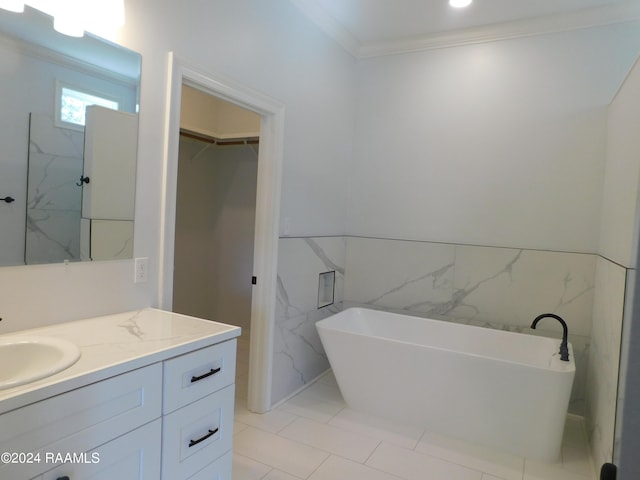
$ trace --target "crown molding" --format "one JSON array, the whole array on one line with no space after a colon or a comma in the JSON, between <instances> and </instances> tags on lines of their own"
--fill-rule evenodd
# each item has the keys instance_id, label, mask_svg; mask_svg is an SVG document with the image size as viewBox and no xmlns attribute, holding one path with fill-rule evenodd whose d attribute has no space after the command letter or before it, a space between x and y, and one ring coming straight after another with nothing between
<instances>
[{"instance_id":1,"label":"crown molding","mask_svg":"<svg viewBox=\"0 0 640 480\"><path fill-rule=\"evenodd\" d=\"M397 41L374 43L360 43L341 25L324 11L308 0L291 0L299 9L346 50L356 58L366 58L484 43L595 27L640 20L640 2L634 0L607 6L583 9L571 12L502 23L403 39Z\"/></svg>"}]
</instances>

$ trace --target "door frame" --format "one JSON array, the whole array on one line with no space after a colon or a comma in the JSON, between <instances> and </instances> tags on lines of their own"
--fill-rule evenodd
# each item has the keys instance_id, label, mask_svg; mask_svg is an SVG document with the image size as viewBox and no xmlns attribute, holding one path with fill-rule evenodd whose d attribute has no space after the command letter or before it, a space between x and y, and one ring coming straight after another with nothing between
<instances>
[{"instance_id":1,"label":"door frame","mask_svg":"<svg viewBox=\"0 0 640 480\"><path fill-rule=\"evenodd\" d=\"M253 286L251 313L248 409L262 414L271 408L272 367L273 363L273 339L275 320L280 201L284 130L284 106L279 102L221 75L205 72L171 52L168 61L168 75L165 128L165 145L162 183L160 256L158 295L160 308L171 311L173 300L173 280L179 139L182 86L187 85L261 115L259 156L258 161L253 273L258 283Z\"/></svg>"}]
</instances>

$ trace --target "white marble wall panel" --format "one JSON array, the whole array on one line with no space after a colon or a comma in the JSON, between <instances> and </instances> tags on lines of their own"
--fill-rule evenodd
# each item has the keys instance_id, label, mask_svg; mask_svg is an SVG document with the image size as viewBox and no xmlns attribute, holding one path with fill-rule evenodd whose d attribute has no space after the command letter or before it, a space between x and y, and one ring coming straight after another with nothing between
<instances>
[{"instance_id":1,"label":"white marble wall panel","mask_svg":"<svg viewBox=\"0 0 640 480\"><path fill-rule=\"evenodd\" d=\"M76 185L83 171L83 133L54 126L52 117L41 114L30 114L29 162L25 254L25 263L44 263L79 259L80 214L82 195L82 189Z\"/></svg>"},{"instance_id":2,"label":"white marble wall panel","mask_svg":"<svg viewBox=\"0 0 640 480\"><path fill-rule=\"evenodd\" d=\"M453 294L453 280L455 249L454 245L431 243L350 237L347 240L347 279L345 285L345 299L353 302L426 313L443 310L450 302Z\"/></svg>"},{"instance_id":3,"label":"white marble wall panel","mask_svg":"<svg viewBox=\"0 0 640 480\"><path fill-rule=\"evenodd\" d=\"M528 328L534 317L540 313L551 312L566 316L573 334L589 336L590 331L595 269L595 256L591 255L486 247L480 247L423 242L350 237L347 241L347 275L345 285L345 299L351 302L374 305L424 314L441 315Z\"/></svg>"},{"instance_id":4,"label":"white marble wall panel","mask_svg":"<svg viewBox=\"0 0 640 480\"><path fill-rule=\"evenodd\" d=\"M598 258L595 279L596 284L588 368L586 418L593 459L596 465L613 461L614 434L618 388L617 388L620 358L622 324L626 281L626 269L603 258Z\"/></svg>"},{"instance_id":5,"label":"white marble wall panel","mask_svg":"<svg viewBox=\"0 0 640 480\"><path fill-rule=\"evenodd\" d=\"M329 367L328 362L315 327L315 322L339 310L343 295L346 242L344 237L315 237L313 238L281 238L279 244L278 283L274 347L272 398L274 404L285 398L312 380ZM328 271L335 271L336 284L334 304L320 309L317 308L319 274Z\"/></svg>"},{"instance_id":6,"label":"white marble wall panel","mask_svg":"<svg viewBox=\"0 0 640 480\"><path fill-rule=\"evenodd\" d=\"M569 325L570 340L573 345L577 369L570 408L572 412L582 414L584 409L596 257L592 255L408 241L348 237L347 242L347 273L345 281L345 304L366 306L518 332L557 337L561 336L560 326L553 323L542 325L534 332L529 328L534 317L541 313L552 312L563 316Z\"/></svg>"},{"instance_id":7,"label":"white marble wall panel","mask_svg":"<svg viewBox=\"0 0 640 480\"><path fill-rule=\"evenodd\" d=\"M535 317L542 313L551 312L561 316L566 320L571 334L589 336L591 327L591 314L593 302L595 265L596 257L592 255L542 251L470 246L456 246L454 286L458 303L447 313L453 316L528 328ZM560 325L542 323L539 328L561 332Z\"/></svg>"},{"instance_id":8,"label":"white marble wall panel","mask_svg":"<svg viewBox=\"0 0 640 480\"><path fill-rule=\"evenodd\" d=\"M67 260L78 260L80 248L80 211L62 211L39 209L29 209L27 220L27 232L25 246L25 260L27 264L58 263Z\"/></svg>"},{"instance_id":9,"label":"white marble wall panel","mask_svg":"<svg viewBox=\"0 0 640 480\"><path fill-rule=\"evenodd\" d=\"M40 209L72 211L78 211L82 195L82 188L76 185L82 173L82 153L79 157L69 156L61 156L54 153L46 153L36 152L32 150L29 156L28 203L28 209Z\"/></svg>"},{"instance_id":10,"label":"white marble wall panel","mask_svg":"<svg viewBox=\"0 0 640 480\"><path fill-rule=\"evenodd\" d=\"M133 246L134 224L133 220L111 220L91 219L91 259L95 261L106 260L115 260L132 258L133 254Z\"/></svg>"}]
</instances>

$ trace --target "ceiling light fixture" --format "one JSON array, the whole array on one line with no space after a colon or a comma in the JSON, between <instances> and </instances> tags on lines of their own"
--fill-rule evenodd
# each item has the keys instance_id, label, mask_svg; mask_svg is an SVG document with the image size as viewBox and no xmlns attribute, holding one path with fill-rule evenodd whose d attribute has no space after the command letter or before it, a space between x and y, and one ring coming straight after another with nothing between
<instances>
[{"instance_id":1,"label":"ceiling light fixture","mask_svg":"<svg viewBox=\"0 0 640 480\"><path fill-rule=\"evenodd\" d=\"M26 4L53 17L53 25L55 30L66 35L80 37L84 35L85 30L100 34L108 38L112 32L124 25L124 0L0 0L0 8L16 12L23 12Z\"/></svg>"},{"instance_id":2,"label":"ceiling light fixture","mask_svg":"<svg viewBox=\"0 0 640 480\"><path fill-rule=\"evenodd\" d=\"M14 12L19 12L19 13L24 11L24 1L14 0L0 0L0 8Z\"/></svg>"},{"instance_id":3,"label":"ceiling light fixture","mask_svg":"<svg viewBox=\"0 0 640 480\"><path fill-rule=\"evenodd\" d=\"M57 2L55 9L53 26L56 31L69 36L78 37L82 37L84 34L86 16L82 0L70 0L72 1Z\"/></svg>"},{"instance_id":4,"label":"ceiling light fixture","mask_svg":"<svg viewBox=\"0 0 640 480\"><path fill-rule=\"evenodd\" d=\"M449 4L453 7L457 8L461 8L469 6L472 2L472 0L449 0Z\"/></svg>"}]
</instances>

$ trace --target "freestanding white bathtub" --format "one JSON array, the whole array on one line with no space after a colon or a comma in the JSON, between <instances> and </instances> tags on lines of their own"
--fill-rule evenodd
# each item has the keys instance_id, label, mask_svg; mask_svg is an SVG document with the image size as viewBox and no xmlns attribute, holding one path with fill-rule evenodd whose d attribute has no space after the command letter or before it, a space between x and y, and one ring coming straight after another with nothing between
<instances>
[{"instance_id":1,"label":"freestanding white bathtub","mask_svg":"<svg viewBox=\"0 0 640 480\"><path fill-rule=\"evenodd\" d=\"M559 340L360 308L351 308L315 323L340 389L348 406L352 408L461 439L547 462L555 461L559 455L575 369L572 348L569 344L570 362L561 361L559 355Z\"/></svg>"}]
</instances>

